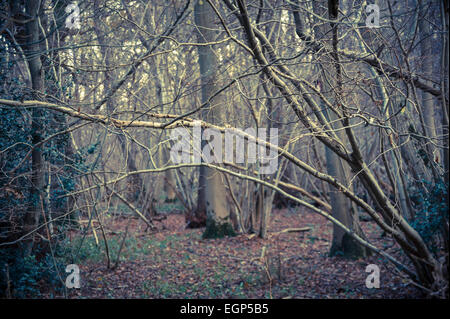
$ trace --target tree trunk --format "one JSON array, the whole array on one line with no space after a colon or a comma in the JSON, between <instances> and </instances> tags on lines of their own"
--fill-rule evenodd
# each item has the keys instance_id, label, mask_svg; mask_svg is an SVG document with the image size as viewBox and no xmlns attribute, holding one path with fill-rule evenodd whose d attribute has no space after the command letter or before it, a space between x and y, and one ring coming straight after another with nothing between
<instances>
[{"instance_id":1,"label":"tree trunk","mask_svg":"<svg viewBox=\"0 0 450 319\"><path fill-rule=\"evenodd\" d=\"M167 70L167 65L164 65L162 59L158 56L155 58L156 62L155 69L156 91L161 113L165 113L165 104L167 100L164 83L165 78L164 77L165 70ZM167 202L171 202L175 201L176 197L175 192L173 188L168 185L170 184L163 181L165 179L171 182L172 185L176 185L175 179L173 174L173 170L167 170L163 173L164 177L163 179L162 176L158 176L158 183L162 184L161 188L164 192L166 196L165 201ZM167 148L161 146L158 151L159 163L160 167L167 164L169 157ZM160 132L160 141L165 140L166 132ZM159 192L156 192L157 195L155 199L159 201Z\"/></svg>"},{"instance_id":2,"label":"tree trunk","mask_svg":"<svg viewBox=\"0 0 450 319\"><path fill-rule=\"evenodd\" d=\"M36 0L25 1L25 10L27 17L30 21L25 24L25 32L24 36L20 41L27 60L28 66L30 73L34 98L39 101L43 98L41 94L44 90L44 83L42 75L42 71L41 52L39 42L39 30L38 19L41 0ZM42 150L39 146L32 150L32 171L30 197L30 208L26 213L24 219L24 232L28 233L35 229L38 225L41 212L41 208L42 194L44 186L44 172ZM42 119L44 110L33 108L32 113L32 144L35 145L41 142L43 131ZM30 255L33 248L34 236L30 236L25 242L25 254Z\"/></svg>"},{"instance_id":3,"label":"tree trunk","mask_svg":"<svg viewBox=\"0 0 450 319\"><path fill-rule=\"evenodd\" d=\"M330 187L330 198L332 209L332 215L343 224L360 235L362 234L359 224L357 210L350 200L333 187ZM334 101L336 105L342 105L341 100L341 68L337 53L338 39L338 25L330 21L330 27L332 32L332 41L333 53L330 59L333 64L329 69L334 80L327 79L323 79L322 83L325 90L325 95L331 95L329 100ZM357 258L366 256L366 249L358 243L341 228L333 223L333 237L329 255L333 256L339 254L347 258ZM332 150L325 146L326 157L328 174L334 177L341 183L345 185L349 184L350 169L344 161ZM323 106L325 118L328 120L330 126L335 130L338 137L345 145L347 139L344 132L342 122L332 110L327 110L327 106ZM332 0L328 2L328 15L330 20L336 20L338 17L339 0ZM327 82L334 83L334 88L328 87ZM334 92L335 99L331 98Z\"/></svg>"},{"instance_id":4,"label":"tree trunk","mask_svg":"<svg viewBox=\"0 0 450 319\"><path fill-rule=\"evenodd\" d=\"M422 68L422 72L424 76L428 78L432 78L433 76L432 48L432 44L430 32L430 28L429 24L424 17L421 19L419 19L419 26L420 32L423 38L421 42ZM435 112L435 103L433 96L429 93L422 91L422 103L424 118L425 125L427 136L432 139L436 143L436 131L434 118L435 118L434 112ZM436 148L432 146L433 152L435 156L440 155L436 152ZM430 82L427 84L432 85L432 83Z\"/></svg>"},{"instance_id":5,"label":"tree trunk","mask_svg":"<svg viewBox=\"0 0 450 319\"><path fill-rule=\"evenodd\" d=\"M201 166L200 168L198 202L196 215L201 219L206 213L206 227L203 238L216 238L235 234L231 223L230 214L226 197L226 190L222 174L213 169ZM217 61L211 45L198 47L200 69L202 89L202 103L206 103L217 89ZM213 21L215 14L210 4L205 1L198 1L194 8L195 20L198 30L198 41L202 43L208 43L215 40L216 32L214 31L217 27ZM202 113L203 119L211 123L220 124L222 120L221 112L219 108L222 105L220 95L211 100L209 105Z\"/></svg>"}]
</instances>

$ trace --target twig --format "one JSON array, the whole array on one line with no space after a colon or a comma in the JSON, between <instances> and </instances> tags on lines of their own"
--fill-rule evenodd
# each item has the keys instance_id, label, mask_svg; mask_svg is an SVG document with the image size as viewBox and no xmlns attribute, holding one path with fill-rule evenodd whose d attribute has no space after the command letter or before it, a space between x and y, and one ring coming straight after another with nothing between
<instances>
[{"instance_id":1,"label":"twig","mask_svg":"<svg viewBox=\"0 0 450 319\"><path fill-rule=\"evenodd\" d=\"M309 227L305 227L301 228L289 228L276 232L272 233L273 235L282 234L280 233L297 232L302 232L309 231L312 229Z\"/></svg>"}]
</instances>

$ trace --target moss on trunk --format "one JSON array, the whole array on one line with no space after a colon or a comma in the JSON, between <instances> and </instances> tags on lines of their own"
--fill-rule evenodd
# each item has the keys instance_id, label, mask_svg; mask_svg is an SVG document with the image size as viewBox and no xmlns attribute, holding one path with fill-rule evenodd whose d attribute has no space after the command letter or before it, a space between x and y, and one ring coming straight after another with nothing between
<instances>
[{"instance_id":1,"label":"moss on trunk","mask_svg":"<svg viewBox=\"0 0 450 319\"><path fill-rule=\"evenodd\" d=\"M236 236L236 234L231 223L226 222L224 223L218 223L212 219L208 219L206 223L206 228L204 232L202 237L205 239L220 238L222 238L226 236Z\"/></svg>"},{"instance_id":2,"label":"moss on trunk","mask_svg":"<svg viewBox=\"0 0 450 319\"><path fill-rule=\"evenodd\" d=\"M329 255L330 257L335 256L341 256L345 258L352 259L358 259L364 257L370 256L370 251L359 243L352 237L347 233L343 236L341 245L338 245L334 242L331 248Z\"/></svg>"}]
</instances>

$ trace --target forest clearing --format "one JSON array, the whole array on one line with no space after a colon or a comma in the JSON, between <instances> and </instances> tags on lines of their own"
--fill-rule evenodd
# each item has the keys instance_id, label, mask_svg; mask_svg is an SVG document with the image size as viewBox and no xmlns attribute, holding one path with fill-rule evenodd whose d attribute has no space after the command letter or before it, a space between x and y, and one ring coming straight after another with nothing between
<instances>
[{"instance_id":1,"label":"forest clearing","mask_svg":"<svg viewBox=\"0 0 450 319\"><path fill-rule=\"evenodd\" d=\"M80 261L82 278L86 282L81 289L73 292L70 298L186 298L260 298L395 298L423 298L420 290L377 257L357 260L348 260L338 256L330 258L328 255L332 225L322 217L309 213L299 213L295 208L275 211L269 238L263 239L249 235L210 240L203 239L201 230L185 229L183 217L177 213L169 215L159 223L157 233L145 233L145 224L136 220L131 222L118 265L115 269L108 269L104 250L97 247L92 235L87 238L86 246L91 250L78 253L86 258ZM111 263L115 264L127 221L121 218L110 227L105 225L105 231L111 235ZM381 233L376 232L374 225L364 222L363 227L372 241L389 247L389 251L397 256L399 249L392 241L382 237ZM369 289L364 285L368 274L365 270L367 264L381 264L381 284L379 289ZM307 231L294 231L307 228ZM286 230L295 230L292 232L282 232Z\"/></svg>"}]
</instances>

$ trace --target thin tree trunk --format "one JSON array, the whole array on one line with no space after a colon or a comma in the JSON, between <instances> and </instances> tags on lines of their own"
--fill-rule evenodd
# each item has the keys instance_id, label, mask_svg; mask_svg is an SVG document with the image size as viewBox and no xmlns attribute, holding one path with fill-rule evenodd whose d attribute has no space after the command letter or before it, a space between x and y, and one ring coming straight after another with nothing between
<instances>
[{"instance_id":1,"label":"thin tree trunk","mask_svg":"<svg viewBox=\"0 0 450 319\"><path fill-rule=\"evenodd\" d=\"M106 39L100 24L97 19L94 19L94 28L105 65L106 66L112 65L112 56L111 49L107 48L107 39ZM128 146L126 136L122 135L118 135L118 140L123 158L126 159L126 166L128 171L132 172L137 170L134 154L132 150L132 145ZM126 195L126 199L134 204L138 200L140 191L142 190L143 184L142 178L137 174L133 174L127 184ZM103 83L104 92L110 92L112 80L114 77L111 71L106 71ZM114 101L111 96L106 102L106 106L108 114L112 114L114 111ZM100 16L100 1L95 1L94 10L97 15Z\"/></svg>"},{"instance_id":2,"label":"thin tree trunk","mask_svg":"<svg viewBox=\"0 0 450 319\"><path fill-rule=\"evenodd\" d=\"M360 235L362 234L359 224L357 209L345 195L333 187L330 187L330 198L333 216L347 227L353 230ZM334 80L323 79L324 94L330 96L330 101L334 100L337 105L343 105L341 93L342 86L341 79L341 68L337 53L338 45L338 24L330 21L330 26L332 33L332 41L333 52L330 59L333 64L329 69ZM344 257L353 258L365 257L366 253L366 249L360 245L340 227L333 223L333 233L332 244L330 250L330 255L342 254ZM350 169L344 161L334 152L330 148L325 146L325 150L328 174L335 177L338 181L345 185L349 184ZM327 110L327 106L323 106L324 111L324 115L331 127L336 130L336 134L344 145L347 139L344 132L342 122L332 110ZM331 21L338 19L339 0L328 1L328 16ZM328 81L334 85L334 88L329 87ZM335 98L332 98L333 90Z\"/></svg>"},{"instance_id":3,"label":"thin tree trunk","mask_svg":"<svg viewBox=\"0 0 450 319\"><path fill-rule=\"evenodd\" d=\"M22 43L27 60L28 66L30 73L34 98L37 100L43 100L41 94L44 90L44 83L42 75L43 72L42 67L39 40L39 32L38 17L40 10L41 1L37 0L31 0L25 2L25 11L30 21L25 24L25 36ZM32 184L30 194L31 205L30 209L26 212L24 220L24 232L28 233L35 229L38 225L41 209L42 194L44 185L44 162L41 148L37 147L32 150L32 175L31 180ZM32 144L35 145L41 142L42 138L43 130L42 120L43 116L43 111L37 108L33 108L32 113ZM33 235L25 243L25 251L26 255L31 254L33 246Z\"/></svg>"}]
</instances>

